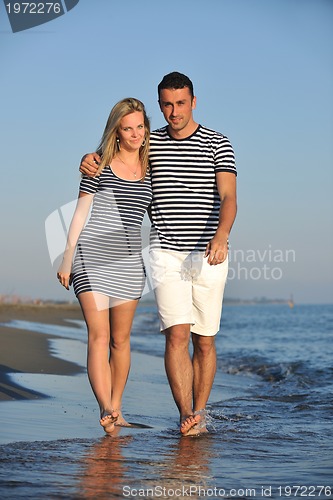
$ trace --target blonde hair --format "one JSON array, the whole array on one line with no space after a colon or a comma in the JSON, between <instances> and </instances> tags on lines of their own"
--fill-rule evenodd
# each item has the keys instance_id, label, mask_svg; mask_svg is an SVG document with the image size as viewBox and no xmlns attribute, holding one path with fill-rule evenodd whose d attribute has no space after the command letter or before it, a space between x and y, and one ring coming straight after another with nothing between
<instances>
[{"instance_id":1,"label":"blonde hair","mask_svg":"<svg viewBox=\"0 0 333 500\"><path fill-rule=\"evenodd\" d=\"M138 111L143 113L145 130L145 137L144 144L139 151L139 157L141 162L143 175L142 178L144 179L148 169L149 144L150 134L150 124L149 119L146 113L144 104L139 100L135 98L125 98L117 103L112 109L109 116L99 145L97 151L102 158L97 173L99 174L105 166L109 165L119 150L117 142L117 135L122 118L134 112Z\"/></svg>"}]
</instances>

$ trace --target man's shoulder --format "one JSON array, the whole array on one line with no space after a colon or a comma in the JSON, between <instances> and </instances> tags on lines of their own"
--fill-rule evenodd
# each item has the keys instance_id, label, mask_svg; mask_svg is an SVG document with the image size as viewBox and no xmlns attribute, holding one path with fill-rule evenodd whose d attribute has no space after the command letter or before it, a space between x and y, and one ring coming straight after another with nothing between
<instances>
[{"instance_id":1,"label":"man's shoulder","mask_svg":"<svg viewBox=\"0 0 333 500\"><path fill-rule=\"evenodd\" d=\"M224 134L220 132L207 127L208 126L200 125L198 131L198 133L202 135L210 138L219 140L223 139L227 139L227 138Z\"/></svg>"},{"instance_id":2,"label":"man's shoulder","mask_svg":"<svg viewBox=\"0 0 333 500\"><path fill-rule=\"evenodd\" d=\"M219 145L218 144L229 142L228 138L222 133L207 127L203 125L199 124L195 132L189 137L183 140L187 143L189 141L195 143L195 142L202 143L201 142ZM151 132L150 136L152 145L155 143L160 142L165 140L169 141L170 137L166 126L165 126Z\"/></svg>"},{"instance_id":3,"label":"man's shoulder","mask_svg":"<svg viewBox=\"0 0 333 500\"><path fill-rule=\"evenodd\" d=\"M168 136L167 130L167 126L165 126L158 129L152 131L150 135L152 139L156 138L157 139L159 138Z\"/></svg>"}]
</instances>

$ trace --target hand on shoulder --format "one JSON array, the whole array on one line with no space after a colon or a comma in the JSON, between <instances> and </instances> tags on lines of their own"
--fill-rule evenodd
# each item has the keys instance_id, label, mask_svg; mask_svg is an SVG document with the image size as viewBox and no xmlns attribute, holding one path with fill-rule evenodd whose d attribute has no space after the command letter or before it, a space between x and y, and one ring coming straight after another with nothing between
<instances>
[{"instance_id":1,"label":"hand on shoulder","mask_svg":"<svg viewBox=\"0 0 333 500\"><path fill-rule=\"evenodd\" d=\"M82 174L85 174L90 177L94 177L96 175L98 168L99 164L101 160L100 156L96 153L91 153L87 154L82 157L79 169Z\"/></svg>"}]
</instances>

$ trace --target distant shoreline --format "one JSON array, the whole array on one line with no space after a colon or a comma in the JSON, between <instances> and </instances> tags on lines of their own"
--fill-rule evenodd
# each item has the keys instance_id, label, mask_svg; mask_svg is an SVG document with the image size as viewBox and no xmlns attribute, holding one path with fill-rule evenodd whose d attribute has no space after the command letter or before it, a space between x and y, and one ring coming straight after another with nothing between
<instances>
[{"instance_id":1,"label":"distant shoreline","mask_svg":"<svg viewBox=\"0 0 333 500\"><path fill-rule=\"evenodd\" d=\"M81 309L78 303L64 303L47 301L43 302L41 301L37 303L30 301L32 302L2 303L0 301L0 323L6 322L15 319L21 319L29 321L31 316L31 321L36 321L36 316L43 322L47 322L43 320L51 320L52 324L57 324L66 325L64 318L64 313L69 314L69 319L83 319Z\"/></svg>"},{"instance_id":2,"label":"distant shoreline","mask_svg":"<svg viewBox=\"0 0 333 500\"><path fill-rule=\"evenodd\" d=\"M32 307L41 308L45 307L56 308L64 308L68 310L74 309L73 310L80 309L78 302L69 301L69 302L46 299L23 299L7 297L5 299L0 297L0 309L7 306L11 307ZM248 299L229 298L225 297L222 302L226 305L254 305L277 304L288 304L291 300L279 298L271 299L265 297ZM144 298L140 300L139 305L151 305L155 304L154 299L145 300Z\"/></svg>"}]
</instances>

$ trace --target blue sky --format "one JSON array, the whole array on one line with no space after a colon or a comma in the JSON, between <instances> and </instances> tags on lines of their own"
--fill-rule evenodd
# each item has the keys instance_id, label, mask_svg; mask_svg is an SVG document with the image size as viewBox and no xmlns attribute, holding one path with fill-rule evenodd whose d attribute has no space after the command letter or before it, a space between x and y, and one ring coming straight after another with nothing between
<instances>
[{"instance_id":1,"label":"blue sky","mask_svg":"<svg viewBox=\"0 0 333 500\"><path fill-rule=\"evenodd\" d=\"M187 74L193 81L197 98L196 121L227 134L234 147L237 161L239 209L231 240L231 273L226 292L227 297L251 298L255 297L288 298L292 292L296 302L333 302L333 101L333 2L329 0L172 0L165 2L150 0L121 2L113 0L80 0L77 6L60 18L35 28L13 34L2 2L0 6L0 52L2 72L0 113L2 174L1 219L1 271L0 294L15 294L31 298L71 299L74 295L62 289L55 278L57 263L51 264L45 233L45 221L49 215L76 198L79 180L78 162L84 153L95 149L112 105L123 97L134 96L144 101L154 129L165 124L158 107L156 87L164 74L176 70Z\"/></svg>"}]
</instances>

